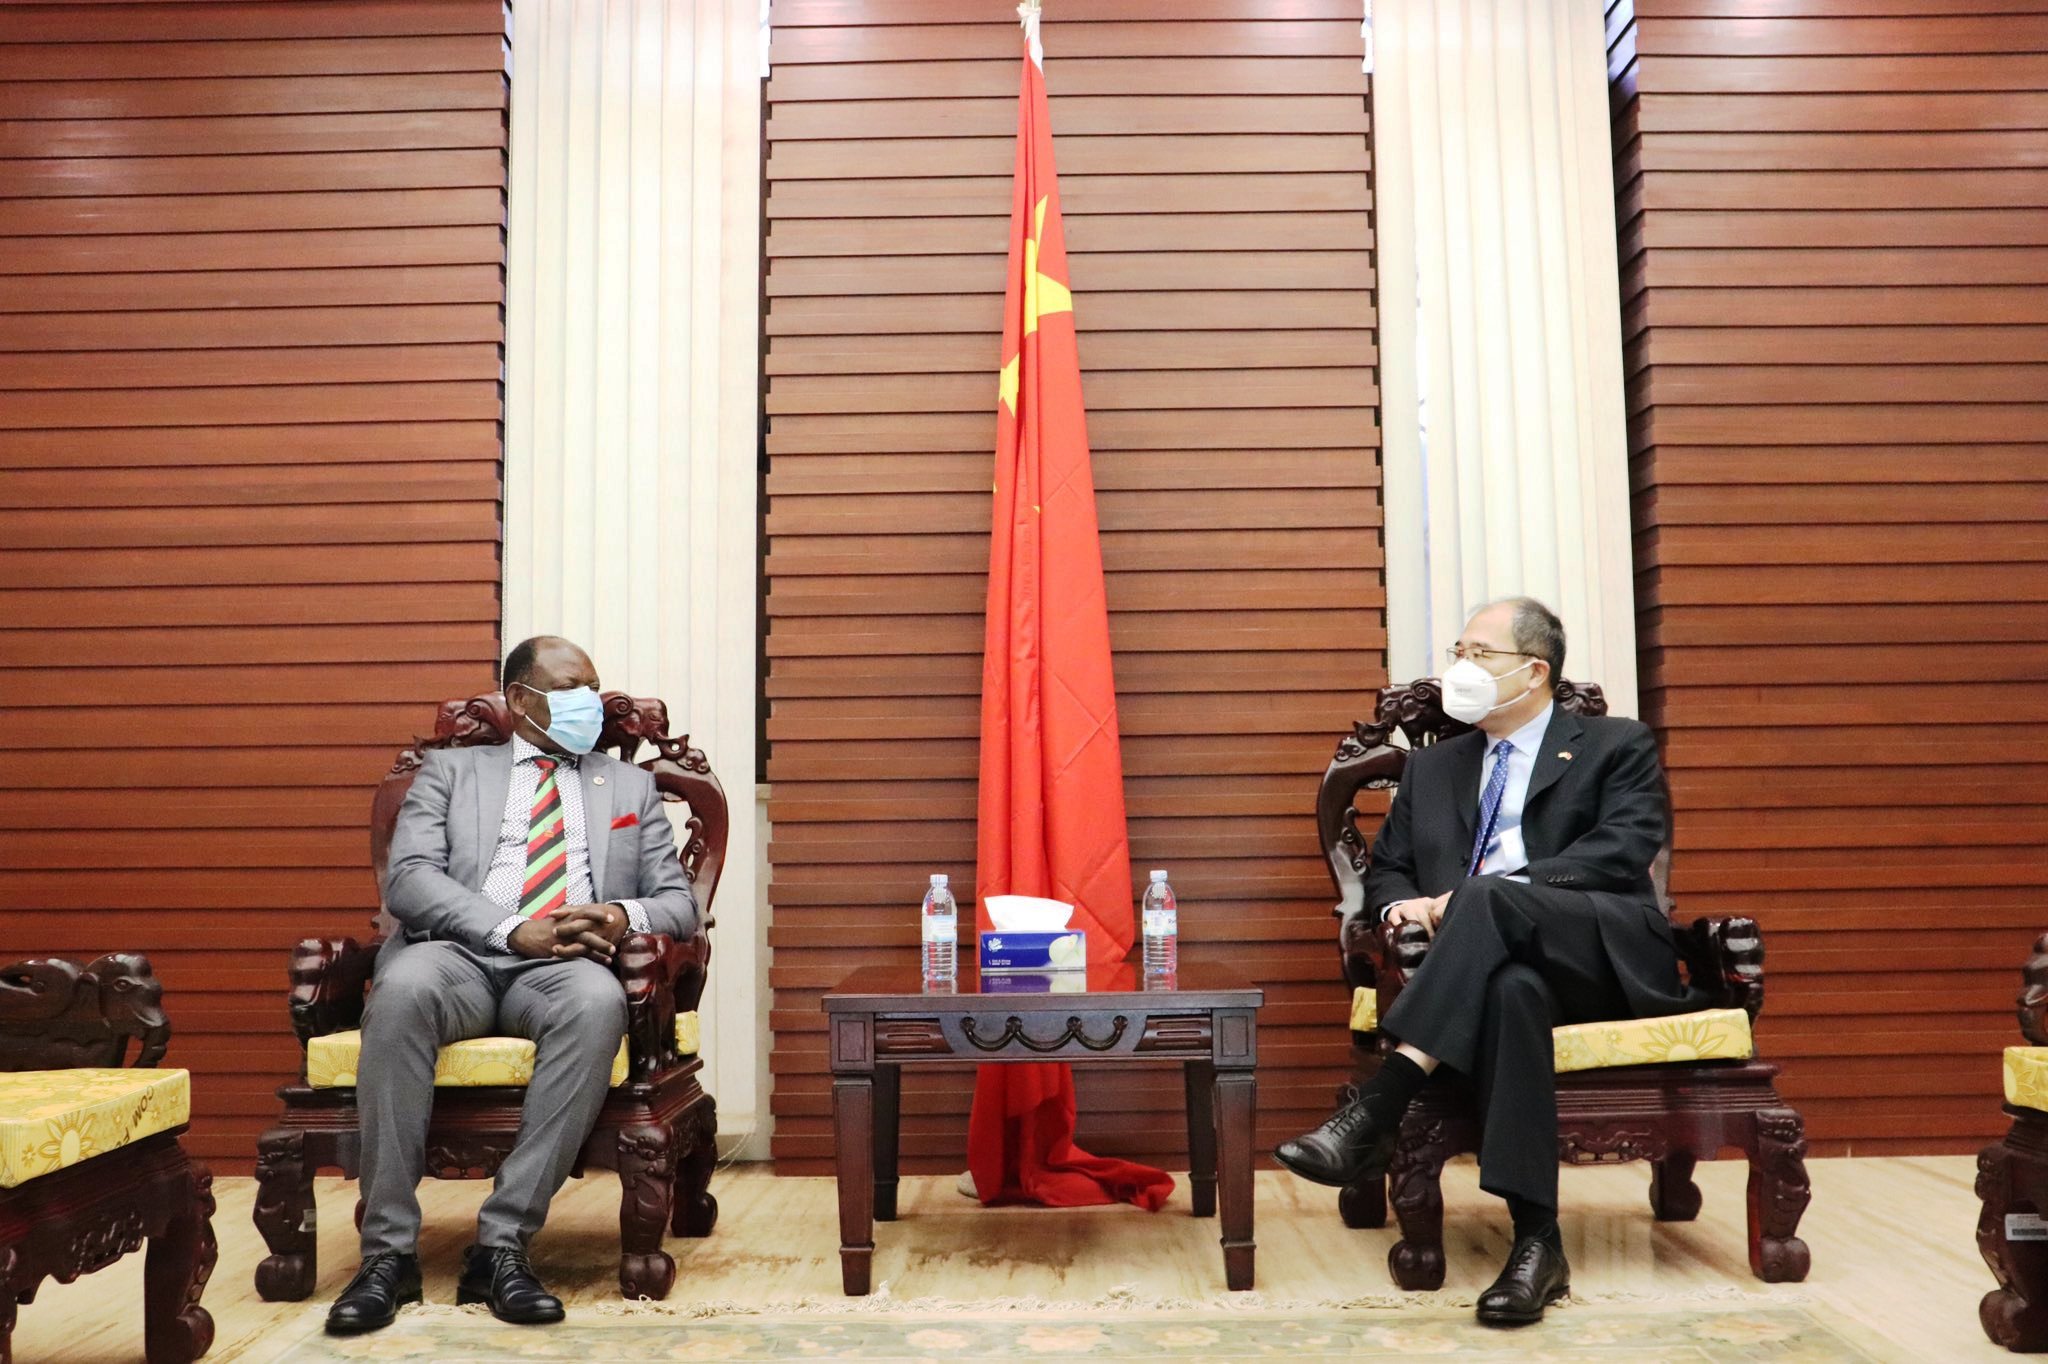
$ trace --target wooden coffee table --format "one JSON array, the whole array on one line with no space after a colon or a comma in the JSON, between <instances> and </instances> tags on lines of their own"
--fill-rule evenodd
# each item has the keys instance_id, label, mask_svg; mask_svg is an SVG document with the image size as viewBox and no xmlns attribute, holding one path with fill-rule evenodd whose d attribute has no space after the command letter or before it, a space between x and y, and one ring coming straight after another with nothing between
<instances>
[{"instance_id":1,"label":"wooden coffee table","mask_svg":"<svg viewBox=\"0 0 2048 1364\"><path fill-rule=\"evenodd\" d=\"M1225 967L1188 964L1168 983L1146 980L1132 963L1097 968L1055 989L1013 993L994 972L985 984L971 965L962 964L954 990L924 987L917 962L858 969L822 1001L828 1015L844 1293L863 1296L870 1291L874 1220L894 1221L897 1201L900 1070L905 1065L1020 1062L1179 1063L1184 1067L1194 1216L1216 1216L1220 1181L1221 1234L1228 1288L1248 1291L1254 1282L1253 1197L1256 1023L1264 992Z\"/></svg>"}]
</instances>

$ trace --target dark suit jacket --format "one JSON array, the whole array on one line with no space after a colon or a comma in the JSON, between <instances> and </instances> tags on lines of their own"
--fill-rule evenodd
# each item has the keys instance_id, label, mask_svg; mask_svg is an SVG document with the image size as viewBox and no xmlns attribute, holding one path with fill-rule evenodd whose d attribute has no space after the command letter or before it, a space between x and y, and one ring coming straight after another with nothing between
<instances>
[{"instance_id":1,"label":"dark suit jacket","mask_svg":"<svg viewBox=\"0 0 2048 1364\"><path fill-rule=\"evenodd\" d=\"M1554 709L1529 784L1521 822L1530 884L1542 890L1586 894L1599 914L1603 940L1631 1001L1645 1017L1696 1006L1677 990L1675 945L1649 869L1669 834L1669 809L1654 735L1644 723L1628 718L1576 716ZM1363 904L1374 917L1391 902L1452 891L1462 882L1475 833L1486 737L1477 731L1418 750L1410 757L1383 827L1372 846Z\"/></svg>"}]
</instances>

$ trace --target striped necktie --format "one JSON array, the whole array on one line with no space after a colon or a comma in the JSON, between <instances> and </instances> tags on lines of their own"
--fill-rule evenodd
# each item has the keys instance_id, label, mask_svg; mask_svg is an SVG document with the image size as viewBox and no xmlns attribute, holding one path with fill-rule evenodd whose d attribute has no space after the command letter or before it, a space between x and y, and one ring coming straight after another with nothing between
<instances>
[{"instance_id":1,"label":"striped necktie","mask_svg":"<svg viewBox=\"0 0 2048 1364\"><path fill-rule=\"evenodd\" d=\"M527 846L526 875L520 903L520 914L527 919L542 916L566 904L568 883L565 821L556 775L557 762L543 757L533 763L540 775L531 808Z\"/></svg>"},{"instance_id":2,"label":"striped necktie","mask_svg":"<svg viewBox=\"0 0 2048 1364\"><path fill-rule=\"evenodd\" d=\"M1510 741L1502 740L1495 749L1495 760L1482 795L1478 832L1468 864L1468 875L1477 875L1483 862L1497 824L1505 791L1510 757L1515 751Z\"/></svg>"}]
</instances>

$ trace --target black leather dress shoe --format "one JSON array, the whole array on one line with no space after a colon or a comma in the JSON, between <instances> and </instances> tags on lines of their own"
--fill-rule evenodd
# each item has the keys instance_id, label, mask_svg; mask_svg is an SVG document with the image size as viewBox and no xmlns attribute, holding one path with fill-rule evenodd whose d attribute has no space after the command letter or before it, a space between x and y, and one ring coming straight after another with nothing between
<instances>
[{"instance_id":1,"label":"black leather dress shoe","mask_svg":"<svg viewBox=\"0 0 2048 1364\"><path fill-rule=\"evenodd\" d=\"M358 1271L330 1308L325 1327L328 1335L352 1335L378 1330L393 1323L399 1307L422 1302L422 1282L417 1256L395 1252L381 1252L365 1258Z\"/></svg>"},{"instance_id":2,"label":"black leather dress shoe","mask_svg":"<svg viewBox=\"0 0 2048 1364\"><path fill-rule=\"evenodd\" d=\"M546 1290L534 1273L524 1249L475 1246L467 1248L457 1296L457 1304L487 1303L497 1319L514 1324L547 1324L561 1321L566 1316L562 1302Z\"/></svg>"},{"instance_id":3,"label":"black leather dress shoe","mask_svg":"<svg viewBox=\"0 0 2048 1364\"><path fill-rule=\"evenodd\" d=\"M1526 1237L1516 1241L1500 1276L1477 1300L1476 1315L1481 1324L1496 1326L1527 1325L1541 1320L1546 1306L1569 1295L1569 1266L1561 1249L1540 1237Z\"/></svg>"},{"instance_id":4,"label":"black leather dress shoe","mask_svg":"<svg viewBox=\"0 0 2048 1364\"><path fill-rule=\"evenodd\" d=\"M1363 1104L1353 1103L1343 1108L1316 1129L1300 1137L1280 1144L1274 1158L1293 1173L1319 1184L1340 1188L1364 1177L1385 1173L1399 1135L1398 1125L1382 1131Z\"/></svg>"}]
</instances>

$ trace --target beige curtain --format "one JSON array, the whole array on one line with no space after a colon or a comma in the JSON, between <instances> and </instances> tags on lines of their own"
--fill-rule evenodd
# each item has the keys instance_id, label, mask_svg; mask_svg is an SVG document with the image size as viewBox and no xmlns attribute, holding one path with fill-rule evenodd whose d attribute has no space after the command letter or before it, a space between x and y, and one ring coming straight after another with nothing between
<instances>
[{"instance_id":1,"label":"beige curtain","mask_svg":"<svg viewBox=\"0 0 2048 1364\"><path fill-rule=\"evenodd\" d=\"M1602 12L1593 0L1371 0L1376 69L1373 84L1390 673L1397 680L1439 671L1435 653L1455 636L1468 608L1493 597L1527 592L1550 603L1564 619L1570 643L1566 675L1602 683L1616 713L1635 714L1637 693L1631 541L1615 226Z\"/></svg>"},{"instance_id":2,"label":"beige curtain","mask_svg":"<svg viewBox=\"0 0 2048 1364\"><path fill-rule=\"evenodd\" d=\"M728 793L733 827L717 903L716 958L703 1014L704 1055L725 1132L766 1136L766 953L755 783L757 554L756 493L761 30L760 0L518 0L513 13L508 249L504 637L560 632L588 647L606 685L668 700L674 727L706 752Z\"/></svg>"}]
</instances>

